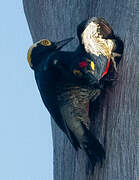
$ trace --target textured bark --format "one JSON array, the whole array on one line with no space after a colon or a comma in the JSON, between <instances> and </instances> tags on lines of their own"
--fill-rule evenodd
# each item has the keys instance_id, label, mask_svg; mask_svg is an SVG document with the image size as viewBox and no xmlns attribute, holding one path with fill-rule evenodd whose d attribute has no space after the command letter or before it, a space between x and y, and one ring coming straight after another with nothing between
<instances>
[{"instance_id":1,"label":"textured bark","mask_svg":"<svg viewBox=\"0 0 139 180\"><path fill-rule=\"evenodd\" d=\"M103 107L99 110L95 125L92 125L92 131L95 131L97 136L104 145L106 152L106 159L102 168L96 166L93 177L89 172L88 161L83 152L76 153L63 133L56 127L54 122L52 121L54 152L54 179L57 180L122 180L135 180L139 179L139 105L138 107L139 99L139 57L138 59L139 51L139 32L138 34L139 26L139 5L138 0L118 0L114 1L108 0L24 0L23 3L25 12L33 40L36 41L43 38L47 38L53 41L56 41L76 35L76 27L81 21L89 17L96 16L104 17L109 23L117 34L124 42L124 55L118 67L118 80L115 87L107 91ZM71 50L78 46L77 45L78 42L76 38L76 40L72 42Z\"/></svg>"}]
</instances>

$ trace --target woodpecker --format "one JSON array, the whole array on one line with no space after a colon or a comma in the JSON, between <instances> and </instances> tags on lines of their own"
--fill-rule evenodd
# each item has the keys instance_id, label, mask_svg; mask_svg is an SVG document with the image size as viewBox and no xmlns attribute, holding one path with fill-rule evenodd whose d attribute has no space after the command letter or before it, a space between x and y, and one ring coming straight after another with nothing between
<instances>
[{"instance_id":1,"label":"woodpecker","mask_svg":"<svg viewBox=\"0 0 139 180\"><path fill-rule=\"evenodd\" d=\"M59 42L53 42L47 39L43 39L35 43L29 48L27 57L29 65L34 71L35 77L40 94L45 105L48 110L55 121L62 131L66 134L74 148L77 150L80 148L84 150L89 158L89 159L93 169L95 165L98 162L102 163L105 157L105 152L103 147L92 132L89 130L90 126L90 121L89 113L90 103L96 100L101 93L100 80L107 74L109 67L109 63L111 58L116 70L116 65L114 59L114 51L117 47L112 30L108 24L104 19L100 18L92 18L85 21L80 24L77 29L77 33L79 40L79 44L76 50L72 52L62 51L61 48L74 39L72 38L66 39ZM116 53L115 56L120 56L120 54Z\"/></svg>"},{"instance_id":2,"label":"woodpecker","mask_svg":"<svg viewBox=\"0 0 139 180\"><path fill-rule=\"evenodd\" d=\"M116 71L117 71L116 62L115 60L117 60L121 59L121 56L123 52L123 44L119 37L115 36L115 35L112 29L108 23L102 18L94 17L92 18L84 21L78 25L77 32L80 44L78 48L79 48L79 52L84 52L85 56L89 58L93 61L94 65L93 65L95 70L94 75L98 81L99 80L102 79L108 72L110 65L112 59L113 66L115 70Z\"/></svg>"}]
</instances>

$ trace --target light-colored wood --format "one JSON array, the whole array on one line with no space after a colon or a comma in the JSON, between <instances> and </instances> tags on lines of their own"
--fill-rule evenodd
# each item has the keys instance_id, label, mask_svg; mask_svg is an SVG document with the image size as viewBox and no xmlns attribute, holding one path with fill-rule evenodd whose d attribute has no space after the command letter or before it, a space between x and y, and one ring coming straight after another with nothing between
<instances>
[{"instance_id":1,"label":"light-colored wood","mask_svg":"<svg viewBox=\"0 0 139 180\"><path fill-rule=\"evenodd\" d=\"M95 169L93 177L89 172L87 156L81 151L77 154L63 133L56 127L54 122L52 121L53 138L54 148L54 179L57 180L139 180L139 5L138 0L119 0L115 1L109 0L44 0L23 0L24 8L31 33L34 42L43 38L47 38L53 41L61 40L72 36L76 36L76 27L81 21L93 16L97 16L104 17L112 27L114 31L124 42L124 55L118 67L118 80L115 86L107 91L103 107L100 108L94 126L92 122L92 131L95 131L97 136L102 144L104 144L106 151L106 159L102 169L98 165ZM68 50L77 47L78 42L77 38L68 46Z\"/></svg>"}]
</instances>

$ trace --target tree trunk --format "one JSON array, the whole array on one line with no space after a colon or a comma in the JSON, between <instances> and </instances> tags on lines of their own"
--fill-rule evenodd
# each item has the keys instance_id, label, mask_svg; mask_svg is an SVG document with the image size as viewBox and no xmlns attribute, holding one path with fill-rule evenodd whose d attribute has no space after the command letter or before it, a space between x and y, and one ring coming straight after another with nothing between
<instances>
[{"instance_id":1,"label":"tree trunk","mask_svg":"<svg viewBox=\"0 0 139 180\"><path fill-rule=\"evenodd\" d=\"M24 8L26 16L33 40L36 41L45 38L55 41L61 40L69 37L76 36L76 26L82 21L90 17L95 16L104 17L112 27L114 31L124 42L124 52L123 57L118 67L118 80L115 86L109 90L107 92L104 102L103 107L99 110L95 125L92 125L92 130L95 129L96 135L104 145L106 152L106 159L101 169L98 164L94 170L94 175L90 174L88 169L88 160L85 154L81 151L77 154L63 133L56 127L54 122L52 121L53 140L54 148L54 179L57 180L129 180L135 180L139 179L139 102L139 57L138 59L139 51L139 5L138 0L118 0L114 1L108 0L35 0L23 0ZM78 43L77 38L68 46L68 50L74 50Z\"/></svg>"}]
</instances>

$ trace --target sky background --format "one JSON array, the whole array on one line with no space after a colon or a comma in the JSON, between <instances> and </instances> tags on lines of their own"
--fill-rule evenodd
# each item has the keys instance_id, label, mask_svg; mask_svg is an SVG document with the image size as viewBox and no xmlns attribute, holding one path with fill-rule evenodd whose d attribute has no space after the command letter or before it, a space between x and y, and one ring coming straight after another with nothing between
<instances>
[{"instance_id":1,"label":"sky background","mask_svg":"<svg viewBox=\"0 0 139 180\"><path fill-rule=\"evenodd\" d=\"M52 156L52 141L50 117L46 109L43 104L38 90L35 81L33 72L30 68L27 62L26 57L29 46L33 44L24 13L22 2L21 0L15 0L13 1L5 0L1 2L0 11L0 20L1 24L0 31L0 58L1 62L0 79L0 126L0 180L53 180L52 163L53 163Z\"/></svg>"}]
</instances>

